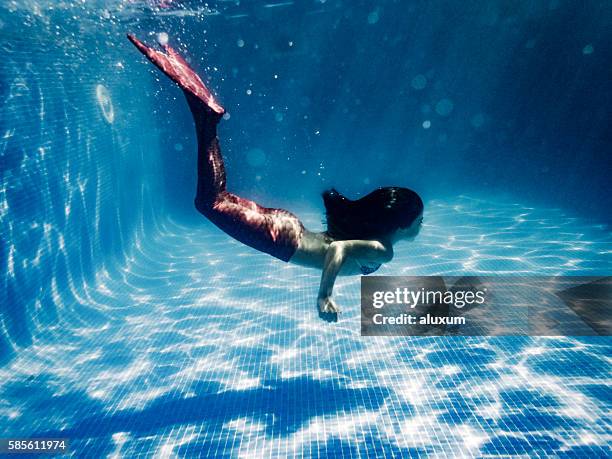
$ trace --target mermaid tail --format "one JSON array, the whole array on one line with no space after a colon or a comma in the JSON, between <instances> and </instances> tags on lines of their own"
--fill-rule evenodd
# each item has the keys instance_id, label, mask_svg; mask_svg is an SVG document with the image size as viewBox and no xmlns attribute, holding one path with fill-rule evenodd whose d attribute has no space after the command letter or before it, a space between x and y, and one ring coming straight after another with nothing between
<instances>
[{"instance_id":1,"label":"mermaid tail","mask_svg":"<svg viewBox=\"0 0 612 459\"><path fill-rule=\"evenodd\" d=\"M167 44L162 46L166 53L159 51L145 45L132 34L128 34L127 37L137 48L144 55L187 93L192 95L203 102L206 106L219 115L223 115L225 112L224 108L217 102L211 92L205 85L201 79L183 58L183 57Z\"/></svg>"},{"instance_id":2,"label":"mermaid tail","mask_svg":"<svg viewBox=\"0 0 612 459\"><path fill-rule=\"evenodd\" d=\"M194 202L196 209L227 234L239 241L251 247L287 262L295 253L304 230L302 223L295 215L283 209L263 207L251 200L239 196L226 190L226 175L216 130L217 125L225 110L216 100L200 78L180 55L171 46L161 45L166 52L157 51L147 46L128 33L129 40L152 62L181 87L185 94L195 121L198 144L198 178L197 193Z\"/></svg>"}]
</instances>

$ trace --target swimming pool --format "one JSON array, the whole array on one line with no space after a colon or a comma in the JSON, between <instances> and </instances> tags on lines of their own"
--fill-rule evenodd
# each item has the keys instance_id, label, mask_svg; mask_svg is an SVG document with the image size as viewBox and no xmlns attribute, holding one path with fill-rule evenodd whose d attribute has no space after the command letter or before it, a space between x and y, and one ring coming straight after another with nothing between
<instances>
[{"instance_id":1,"label":"swimming pool","mask_svg":"<svg viewBox=\"0 0 612 459\"><path fill-rule=\"evenodd\" d=\"M539 180L499 152L485 161L472 150L453 150L449 145L466 141L460 120L471 126L470 135L484 143L512 131L529 147L529 136L516 119L506 130L492 126L496 113L467 109L462 91L443 86L453 79L416 69L405 83L405 110L419 113L405 120L397 108L388 109L378 129L361 135L357 129L384 115L360 112L353 92L335 93L321 80L299 74L297 68L325 64L324 41L317 59L302 38L316 36L313 30L336 22L341 33L353 22L364 27L386 26L387 44L403 36L393 26L393 3L359 4L352 9L332 0L307 6L219 3L214 11L176 5L155 9L148 3L118 2L108 6L9 4L0 9L0 33L12 39L2 42L0 140L2 164L0 264L4 267L0 335L0 423L3 437L67 437L76 457L371 457L375 456L456 457L509 456L606 457L610 452L610 341L608 337L360 337L359 277L339 278L335 294L344 311L338 323L321 322L315 307L320 273L281 262L231 240L193 210L195 145L188 112L178 91L160 78L123 38L126 29L180 36L193 57L199 52L213 63L207 71L232 114L221 129L231 188L271 205L290 208L309 228L322 229L319 189L339 183L356 195L385 182L410 180L426 193L424 229L415 242L398 244L395 259L376 273L383 275L610 275L612 236L604 210L603 164L589 147L599 145L606 120L594 117L582 160L566 166L576 175L564 176L559 156L531 151L523 161L538 170ZM519 28L522 13L491 7L482 11L482 20ZM340 43L348 54L346 80L358 70L365 51ZM435 23L447 23L433 7L407 8L406 18L436 17ZM250 18L258 24L280 24L272 40L243 24ZM571 8L562 2L551 2L544 11L529 12L531 20ZM307 32L295 33L280 19L302 16ZM430 113L411 101L431 88ZM428 27L423 24L411 38L427 50ZM400 162L407 151L397 149L400 137L410 138L410 164ZM592 197L587 208L566 198L570 194ZM335 101L328 111L315 110L323 96ZM579 50L579 58L598 54L598 44ZM549 185L564 178L564 190L556 192ZM364 156L371 147L376 161L369 166ZM591 190L576 184L590 176ZM207 29L205 44L197 37Z\"/></svg>"}]
</instances>

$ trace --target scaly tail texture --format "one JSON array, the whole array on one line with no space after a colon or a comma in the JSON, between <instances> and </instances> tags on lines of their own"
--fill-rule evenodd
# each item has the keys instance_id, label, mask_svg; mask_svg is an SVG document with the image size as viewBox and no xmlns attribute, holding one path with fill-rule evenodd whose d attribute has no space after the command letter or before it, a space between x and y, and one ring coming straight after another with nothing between
<instances>
[{"instance_id":1,"label":"scaly tail texture","mask_svg":"<svg viewBox=\"0 0 612 459\"><path fill-rule=\"evenodd\" d=\"M199 77L182 57L174 49L167 45L162 46L166 53L150 48L129 33L128 39L152 62L170 78L179 85L184 92L195 121L198 144L198 183L195 205L198 210L219 228L235 239L249 246L287 262L295 253L304 230L303 225L295 215L283 209L262 207L253 201L240 197L226 190L226 176L216 131L216 127L225 111Z\"/></svg>"},{"instance_id":2,"label":"scaly tail texture","mask_svg":"<svg viewBox=\"0 0 612 459\"><path fill-rule=\"evenodd\" d=\"M225 112L224 108L219 104L200 78L183 58L173 48L168 45L161 45L167 54L153 49L145 45L131 34L126 36L145 56L185 91L200 99L208 107L216 113L222 116Z\"/></svg>"}]
</instances>

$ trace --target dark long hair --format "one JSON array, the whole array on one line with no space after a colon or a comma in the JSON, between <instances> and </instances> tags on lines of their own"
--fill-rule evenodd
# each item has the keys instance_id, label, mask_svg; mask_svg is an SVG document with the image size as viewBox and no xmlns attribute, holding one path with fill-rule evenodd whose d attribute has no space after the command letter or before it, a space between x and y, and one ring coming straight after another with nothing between
<instances>
[{"instance_id":1,"label":"dark long hair","mask_svg":"<svg viewBox=\"0 0 612 459\"><path fill-rule=\"evenodd\" d=\"M374 239L387 236L398 229L409 227L423 210L423 202L417 193L409 189L400 187L382 187L357 200L350 200L333 188L329 190L324 191L322 195L326 211L327 229L326 233L335 240L362 239Z\"/></svg>"}]
</instances>

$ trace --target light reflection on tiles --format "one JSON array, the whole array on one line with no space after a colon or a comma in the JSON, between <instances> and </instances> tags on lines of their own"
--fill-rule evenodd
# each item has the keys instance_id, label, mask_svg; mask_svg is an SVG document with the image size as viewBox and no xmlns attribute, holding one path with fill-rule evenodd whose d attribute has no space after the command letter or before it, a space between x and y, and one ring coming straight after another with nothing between
<instances>
[{"instance_id":1,"label":"light reflection on tiles","mask_svg":"<svg viewBox=\"0 0 612 459\"><path fill-rule=\"evenodd\" d=\"M316 313L315 296L319 272L285 264L234 242L204 220L195 227L166 220L157 233L142 237L115 276L101 268L93 283L71 286L80 303L60 305L67 311L26 350L0 371L3 436L20 434L61 435L72 437L75 450L107 452L120 447L123 455L205 454L243 457L364 454L368 452L425 455L536 454L546 449L602 455L609 447L609 340L605 338L362 338L359 334L359 277L338 279L337 297L345 312L337 324L322 323ZM550 209L526 209L518 204L493 202L462 196L451 202L435 201L427 204L426 224L416 242L397 245L396 257L380 274L487 274L500 272L554 274L599 274L607 270L612 237L602 229ZM300 215L309 226L317 226L318 215ZM85 305L95 316L78 312Z\"/></svg>"}]
</instances>

